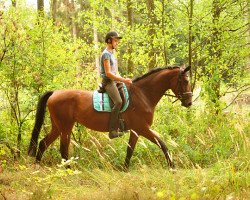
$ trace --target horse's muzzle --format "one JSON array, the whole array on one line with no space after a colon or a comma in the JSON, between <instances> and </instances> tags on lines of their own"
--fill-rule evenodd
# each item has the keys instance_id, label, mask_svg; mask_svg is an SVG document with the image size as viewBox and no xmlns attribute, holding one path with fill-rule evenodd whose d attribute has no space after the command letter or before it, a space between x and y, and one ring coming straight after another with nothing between
<instances>
[{"instance_id":1,"label":"horse's muzzle","mask_svg":"<svg viewBox=\"0 0 250 200\"><path fill-rule=\"evenodd\" d=\"M192 101L190 102L186 102L188 103L182 102L182 104L181 105L185 107L190 107L192 105Z\"/></svg>"},{"instance_id":2,"label":"horse's muzzle","mask_svg":"<svg viewBox=\"0 0 250 200\"><path fill-rule=\"evenodd\" d=\"M192 92L185 92L187 93L183 93L182 96L181 100L182 104L182 106L186 107L190 107L192 104Z\"/></svg>"}]
</instances>

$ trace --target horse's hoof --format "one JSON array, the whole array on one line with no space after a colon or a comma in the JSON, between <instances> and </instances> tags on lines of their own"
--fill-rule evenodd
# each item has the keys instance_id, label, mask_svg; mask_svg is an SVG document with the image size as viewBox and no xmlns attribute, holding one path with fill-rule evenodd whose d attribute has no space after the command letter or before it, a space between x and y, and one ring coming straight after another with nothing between
<instances>
[{"instance_id":1,"label":"horse's hoof","mask_svg":"<svg viewBox=\"0 0 250 200\"><path fill-rule=\"evenodd\" d=\"M175 173L177 172L177 169L176 168L172 168L172 166L169 170L170 172Z\"/></svg>"},{"instance_id":2,"label":"horse's hoof","mask_svg":"<svg viewBox=\"0 0 250 200\"><path fill-rule=\"evenodd\" d=\"M123 172L129 172L129 167L127 166L123 166L122 169Z\"/></svg>"},{"instance_id":3,"label":"horse's hoof","mask_svg":"<svg viewBox=\"0 0 250 200\"><path fill-rule=\"evenodd\" d=\"M32 167L34 170L39 170L41 167L40 163L37 162L33 164Z\"/></svg>"},{"instance_id":4,"label":"horse's hoof","mask_svg":"<svg viewBox=\"0 0 250 200\"><path fill-rule=\"evenodd\" d=\"M66 164L68 165L65 165L66 170L67 169L71 169L71 168L70 164Z\"/></svg>"}]
</instances>

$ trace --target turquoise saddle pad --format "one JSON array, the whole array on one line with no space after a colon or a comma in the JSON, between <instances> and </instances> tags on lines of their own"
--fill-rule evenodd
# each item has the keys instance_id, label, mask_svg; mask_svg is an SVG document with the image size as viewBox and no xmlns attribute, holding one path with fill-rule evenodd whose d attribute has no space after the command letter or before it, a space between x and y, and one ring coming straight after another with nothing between
<instances>
[{"instance_id":1,"label":"turquoise saddle pad","mask_svg":"<svg viewBox=\"0 0 250 200\"><path fill-rule=\"evenodd\" d=\"M108 95L107 93L99 93L96 89L93 94L93 105L95 110L99 112L111 112L110 102L111 100ZM124 112L128 107L129 103L129 96L127 88L125 84L123 84L124 91L125 97L125 102L123 107L120 112Z\"/></svg>"}]
</instances>

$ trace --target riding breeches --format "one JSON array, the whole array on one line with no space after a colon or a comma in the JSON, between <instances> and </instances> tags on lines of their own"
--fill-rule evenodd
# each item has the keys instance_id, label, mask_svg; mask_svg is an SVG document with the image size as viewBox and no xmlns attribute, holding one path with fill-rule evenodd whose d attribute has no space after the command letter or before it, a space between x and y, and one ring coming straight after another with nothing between
<instances>
[{"instance_id":1,"label":"riding breeches","mask_svg":"<svg viewBox=\"0 0 250 200\"><path fill-rule=\"evenodd\" d=\"M111 111L109 127L111 130L115 130L117 125L119 121L119 114L122 104L122 100L119 93L118 89L115 82L113 81L108 81L110 82L105 85L105 89L109 96L112 100L114 104L114 105Z\"/></svg>"},{"instance_id":2,"label":"riding breeches","mask_svg":"<svg viewBox=\"0 0 250 200\"><path fill-rule=\"evenodd\" d=\"M113 81L112 81L106 85L105 88L105 89L109 96L112 100L114 104L113 108L111 109L114 110L118 110L120 111L122 104L122 100L119 93L118 89L115 82Z\"/></svg>"}]
</instances>

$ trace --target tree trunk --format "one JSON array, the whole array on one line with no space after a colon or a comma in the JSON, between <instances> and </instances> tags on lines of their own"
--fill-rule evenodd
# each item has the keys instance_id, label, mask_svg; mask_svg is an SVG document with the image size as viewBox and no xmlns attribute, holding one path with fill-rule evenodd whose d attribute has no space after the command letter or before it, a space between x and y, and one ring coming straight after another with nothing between
<instances>
[{"instance_id":1,"label":"tree trunk","mask_svg":"<svg viewBox=\"0 0 250 200\"><path fill-rule=\"evenodd\" d=\"M63 0L63 3L65 7L64 15L65 14L63 17L64 21L64 25L65 23L68 28L69 26L69 30L71 30L71 23L70 8L70 4L69 0Z\"/></svg>"},{"instance_id":2,"label":"tree trunk","mask_svg":"<svg viewBox=\"0 0 250 200\"><path fill-rule=\"evenodd\" d=\"M97 28L95 25L93 31L94 36L94 40L95 54L95 61L96 69L99 69L99 63L100 65L99 60L98 45L98 35Z\"/></svg>"},{"instance_id":3,"label":"tree trunk","mask_svg":"<svg viewBox=\"0 0 250 200\"><path fill-rule=\"evenodd\" d=\"M249 46L250 42L250 2L248 1L246 1L246 5L245 10L246 8L245 13L245 18L246 22L248 25L248 34L246 38L246 46ZM250 68L250 53L249 56L247 58L247 66L245 67Z\"/></svg>"},{"instance_id":4,"label":"tree trunk","mask_svg":"<svg viewBox=\"0 0 250 200\"><path fill-rule=\"evenodd\" d=\"M12 0L12 6L16 8L16 0Z\"/></svg>"},{"instance_id":5,"label":"tree trunk","mask_svg":"<svg viewBox=\"0 0 250 200\"><path fill-rule=\"evenodd\" d=\"M44 15L44 0L37 0L37 8L39 16L43 17Z\"/></svg>"},{"instance_id":6,"label":"tree trunk","mask_svg":"<svg viewBox=\"0 0 250 200\"><path fill-rule=\"evenodd\" d=\"M90 0L86 0L84 1L80 1L80 12L84 12L84 11L88 12L89 10L93 9L91 6L90 2L88 1ZM81 38L85 38L89 39L89 34L86 33L82 31L81 35L78 36ZM81 23L81 30L83 30L85 25L86 24L87 24L86 22L82 21ZM78 30L79 32L80 30L80 29Z\"/></svg>"},{"instance_id":7,"label":"tree trunk","mask_svg":"<svg viewBox=\"0 0 250 200\"><path fill-rule=\"evenodd\" d=\"M6 91L6 93L10 106L11 110L10 111L11 115L11 119L10 120L11 126L15 127L15 123L17 127L17 143L16 145L19 152L20 150L22 137L21 128L21 122L20 124L21 118L21 113L19 103L19 90L20 90L18 81L16 80L15 73L14 73L13 73L11 88L10 89ZM15 72L16 68L16 64L14 62L13 71L13 72ZM16 134L11 131L11 134Z\"/></svg>"},{"instance_id":8,"label":"tree trunk","mask_svg":"<svg viewBox=\"0 0 250 200\"><path fill-rule=\"evenodd\" d=\"M191 66L192 66L192 58L193 57L192 46L193 38L192 34L193 20L193 6L194 0L190 0L190 4L189 17L189 24L188 39L189 37L188 42L188 65ZM191 68L190 73L192 88L192 92L193 90L195 85L195 81L192 80L193 75L192 72L192 67Z\"/></svg>"},{"instance_id":9,"label":"tree trunk","mask_svg":"<svg viewBox=\"0 0 250 200\"><path fill-rule=\"evenodd\" d=\"M168 64L169 59L168 58L168 51L166 46L165 31L165 0L162 0L162 31L163 41L164 39L163 44L163 53L165 66L169 65Z\"/></svg>"},{"instance_id":10,"label":"tree trunk","mask_svg":"<svg viewBox=\"0 0 250 200\"><path fill-rule=\"evenodd\" d=\"M127 21L128 19L128 27L130 31L130 34L134 34L132 33L133 31L133 15L132 4L132 0L127 0L127 10L128 16ZM134 64L132 60L132 44L129 40L128 44L127 49L128 47L128 58L127 62L128 66L128 73L133 73Z\"/></svg>"},{"instance_id":11,"label":"tree trunk","mask_svg":"<svg viewBox=\"0 0 250 200\"><path fill-rule=\"evenodd\" d=\"M156 65L156 51L153 42L156 33L155 26L156 22L155 9L154 0L148 0L146 1L148 13L149 25L148 33L149 39L149 44L150 48L148 54L149 58L149 62L148 67L150 69L154 68Z\"/></svg>"},{"instance_id":12,"label":"tree trunk","mask_svg":"<svg viewBox=\"0 0 250 200\"><path fill-rule=\"evenodd\" d=\"M50 4L51 7L52 17L54 24L56 24L57 12L57 0L51 0L51 6Z\"/></svg>"},{"instance_id":13,"label":"tree trunk","mask_svg":"<svg viewBox=\"0 0 250 200\"><path fill-rule=\"evenodd\" d=\"M76 39L78 37L77 32L76 16L76 12L75 7L74 0L71 0L71 18L72 32L73 38Z\"/></svg>"},{"instance_id":14,"label":"tree trunk","mask_svg":"<svg viewBox=\"0 0 250 200\"><path fill-rule=\"evenodd\" d=\"M211 60L212 65L211 74L211 91L212 93L210 94L211 100L214 104L216 112L217 114L219 111L219 105L218 105L220 97L220 68L219 70L221 53L220 44L221 40L220 38L221 36L219 24L220 15L221 13L220 0L213 0L212 7L212 18L213 28L212 33L213 31L212 38L212 43L211 48L212 48L211 52L212 62Z\"/></svg>"},{"instance_id":15,"label":"tree trunk","mask_svg":"<svg viewBox=\"0 0 250 200\"><path fill-rule=\"evenodd\" d=\"M65 22L67 26L68 26L71 31L72 37L75 38L77 37L77 30L75 20L75 13L76 13L75 9L74 0L63 0L63 3L66 8L65 15Z\"/></svg>"}]
</instances>

